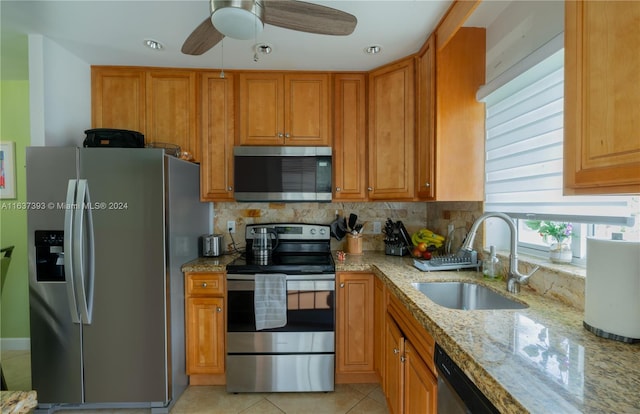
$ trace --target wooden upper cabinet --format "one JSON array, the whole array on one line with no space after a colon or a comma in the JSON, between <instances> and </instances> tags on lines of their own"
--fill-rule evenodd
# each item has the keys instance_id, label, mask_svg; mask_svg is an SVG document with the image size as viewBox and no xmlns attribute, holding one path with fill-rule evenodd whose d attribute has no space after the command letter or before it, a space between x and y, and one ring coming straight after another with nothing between
<instances>
[{"instance_id":1,"label":"wooden upper cabinet","mask_svg":"<svg viewBox=\"0 0 640 414\"><path fill-rule=\"evenodd\" d=\"M435 98L436 94L435 83L435 36L432 35L427 41L416 57L416 101L417 121L415 161L416 165L416 197L421 200L429 200L435 198Z\"/></svg>"},{"instance_id":2,"label":"wooden upper cabinet","mask_svg":"<svg viewBox=\"0 0 640 414\"><path fill-rule=\"evenodd\" d=\"M486 51L485 38L486 32L484 28L461 27L443 49L436 52L436 64L435 175L434 201L482 201L484 196L485 105L476 100L476 93L479 87L485 83L485 65Z\"/></svg>"},{"instance_id":3,"label":"wooden upper cabinet","mask_svg":"<svg viewBox=\"0 0 640 414\"><path fill-rule=\"evenodd\" d=\"M196 86L196 72L187 70L152 70L146 73L146 111L147 133L145 137L146 142L156 142L176 144L184 151L190 152L196 161L200 159L200 151L197 136L197 109Z\"/></svg>"},{"instance_id":4,"label":"wooden upper cabinet","mask_svg":"<svg viewBox=\"0 0 640 414\"><path fill-rule=\"evenodd\" d=\"M138 131L144 134L146 143L155 142L167 143L179 145L182 150L191 152L195 160L199 160L199 145L197 133L196 71L158 68L151 69L143 68L92 66L92 124L94 128L112 128Z\"/></svg>"},{"instance_id":5,"label":"wooden upper cabinet","mask_svg":"<svg viewBox=\"0 0 640 414\"><path fill-rule=\"evenodd\" d=\"M333 201L365 201L367 196L366 189L366 74L338 74L334 76L333 110L334 114L333 151L333 164L334 178Z\"/></svg>"},{"instance_id":6,"label":"wooden upper cabinet","mask_svg":"<svg viewBox=\"0 0 640 414\"><path fill-rule=\"evenodd\" d=\"M201 74L200 83L201 99L200 103L201 129L201 165L200 174L201 200L206 201L229 201L234 199L233 184L233 157L234 135L234 75L227 73L224 79L220 78L218 73L208 73Z\"/></svg>"},{"instance_id":7,"label":"wooden upper cabinet","mask_svg":"<svg viewBox=\"0 0 640 414\"><path fill-rule=\"evenodd\" d=\"M144 70L135 68L121 68L93 66L91 71L92 81L92 128L105 128L124 129L136 131L146 134L146 123L145 88L146 75Z\"/></svg>"},{"instance_id":8,"label":"wooden upper cabinet","mask_svg":"<svg viewBox=\"0 0 640 414\"><path fill-rule=\"evenodd\" d=\"M375 70L369 73L369 137L368 196L370 200L393 200L412 199L414 195L414 161L415 121L414 58L412 57Z\"/></svg>"},{"instance_id":9,"label":"wooden upper cabinet","mask_svg":"<svg viewBox=\"0 0 640 414\"><path fill-rule=\"evenodd\" d=\"M565 68L564 185L566 194L593 194L640 193L640 69L640 24L640 2L632 1L567 1L565 5Z\"/></svg>"},{"instance_id":10,"label":"wooden upper cabinet","mask_svg":"<svg viewBox=\"0 0 640 414\"><path fill-rule=\"evenodd\" d=\"M260 72L247 72L239 74L239 141L241 145L293 145L330 146L330 114L329 109L330 89L329 74Z\"/></svg>"}]
</instances>

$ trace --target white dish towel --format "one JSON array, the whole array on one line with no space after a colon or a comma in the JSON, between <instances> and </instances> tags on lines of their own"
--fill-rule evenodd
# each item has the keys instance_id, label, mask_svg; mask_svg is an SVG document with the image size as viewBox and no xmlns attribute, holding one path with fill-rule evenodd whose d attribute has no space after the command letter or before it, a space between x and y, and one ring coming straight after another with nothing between
<instances>
[{"instance_id":1,"label":"white dish towel","mask_svg":"<svg viewBox=\"0 0 640 414\"><path fill-rule=\"evenodd\" d=\"M287 322L287 304L286 275L282 274L255 274L255 281L254 302L256 326L256 330L277 328L285 326Z\"/></svg>"}]
</instances>

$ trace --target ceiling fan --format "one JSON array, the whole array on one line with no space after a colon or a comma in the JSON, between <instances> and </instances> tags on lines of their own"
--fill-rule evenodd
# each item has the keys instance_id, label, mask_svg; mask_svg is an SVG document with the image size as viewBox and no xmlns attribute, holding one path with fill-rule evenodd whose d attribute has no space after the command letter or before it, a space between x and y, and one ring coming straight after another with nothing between
<instances>
[{"instance_id":1,"label":"ceiling fan","mask_svg":"<svg viewBox=\"0 0 640 414\"><path fill-rule=\"evenodd\" d=\"M182 53L190 55L200 55L206 52L218 43L226 36L238 39L249 39L261 32L265 23L288 29L310 33L330 35L348 35L352 33L357 23L356 17L348 13L330 7L294 0L210 0L211 14L191 33L182 46Z\"/></svg>"}]
</instances>

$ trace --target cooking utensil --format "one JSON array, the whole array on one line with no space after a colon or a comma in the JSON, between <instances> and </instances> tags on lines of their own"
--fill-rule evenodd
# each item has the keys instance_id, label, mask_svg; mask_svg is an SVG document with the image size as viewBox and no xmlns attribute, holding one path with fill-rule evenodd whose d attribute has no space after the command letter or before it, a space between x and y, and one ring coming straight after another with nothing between
<instances>
[{"instance_id":1,"label":"cooking utensil","mask_svg":"<svg viewBox=\"0 0 640 414\"><path fill-rule=\"evenodd\" d=\"M353 232L354 229L357 222L357 215L353 213L352 212L349 216L348 225L349 230Z\"/></svg>"},{"instance_id":2,"label":"cooking utensil","mask_svg":"<svg viewBox=\"0 0 640 414\"><path fill-rule=\"evenodd\" d=\"M364 224L360 223L359 223L355 225L354 230L355 232L359 234L362 233L363 228Z\"/></svg>"}]
</instances>

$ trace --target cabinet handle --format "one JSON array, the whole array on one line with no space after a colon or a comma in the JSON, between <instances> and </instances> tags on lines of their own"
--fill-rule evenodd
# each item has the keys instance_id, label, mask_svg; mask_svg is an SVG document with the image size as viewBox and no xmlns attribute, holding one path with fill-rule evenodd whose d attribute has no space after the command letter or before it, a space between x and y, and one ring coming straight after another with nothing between
<instances>
[{"instance_id":1,"label":"cabinet handle","mask_svg":"<svg viewBox=\"0 0 640 414\"><path fill-rule=\"evenodd\" d=\"M341 187L336 187L336 192L340 192L341 191Z\"/></svg>"},{"instance_id":2,"label":"cabinet handle","mask_svg":"<svg viewBox=\"0 0 640 414\"><path fill-rule=\"evenodd\" d=\"M201 287L206 288L208 286L206 282L203 282L201 285Z\"/></svg>"},{"instance_id":3,"label":"cabinet handle","mask_svg":"<svg viewBox=\"0 0 640 414\"><path fill-rule=\"evenodd\" d=\"M222 312L222 308L221 307L217 307L216 310L218 313Z\"/></svg>"},{"instance_id":4,"label":"cabinet handle","mask_svg":"<svg viewBox=\"0 0 640 414\"><path fill-rule=\"evenodd\" d=\"M373 187L368 187L367 190L369 191L373 191Z\"/></svg>"},{"instance_id":5,"label":"cabinet handle","mask_svg":"<svg viewBox=\"0 0 640 414\"><path fill-rule=\"evenodd\" d=\"M395 348L394 347L393 352L394 354L398 354L399 353L399 349Z\"/></svg>"},{"instance_id":6,"label":"cabinet handle","mask_svg":"<svg viewBox=\"0 0 640 414\"><path fill-rule=\"evenodd\" d=\"M343 288L344 288L345 284L344 283L340 283L340 287Z\"/></svg>"}]
</instances>

